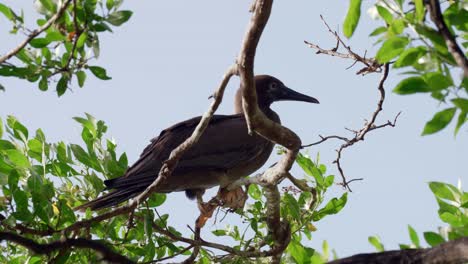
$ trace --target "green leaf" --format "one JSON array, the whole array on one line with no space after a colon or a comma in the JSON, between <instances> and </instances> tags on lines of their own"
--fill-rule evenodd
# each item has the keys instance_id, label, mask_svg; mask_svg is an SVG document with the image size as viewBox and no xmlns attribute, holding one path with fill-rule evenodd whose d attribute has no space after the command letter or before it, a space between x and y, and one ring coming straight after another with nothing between
<instances>
[{"instance_id":1,"label":"green leaf","mask_svg":"<svg viewBox=\"0 0 468 264\"><path fill-rule=\"evenodd\" d=\"M402 53L409 42L409 39L406 37L400 37L396 36L389 39L385 41L377 53L376 58L379 62L380 63L386 63L388 62Z\"/></svg>"},{"instance_id":2,"label":"green leaf","mask_svg":"<svg viewBox=\"0 0 468 264\"><path fill-rule=\"evenodd\" d=\"M106 8L109 10L113 8L114 6L114 0L107 0L106 3Z\"/></svg>"},{"instance_id":3,"label":"green leaf","mask_svg":"<svg viewBox=\"0 0 468 264\"><path fill-rule=\"evenodd\" d=\"M415 232L414 228L409 225L408 226L408 230L411 241L416 248L420 248L420 243L419 238L416 231Z\"/></svg>"},{"instance_id":4,"label":"green leaf","mask_svg":"<svg viewBox=\"0 0 468 264\"><path fill-rule=\"evenodd\" d=\"M379 237L375 236L369 236L368 239L369 243L374 246L377 251L379 252L383 252L385 250L383 244L381 242Z\"/></svg>"},{"instance_id":5,"label":"green leaf","mask_svg":"<svg viewBox=\"0 0 468 264\"><path fill-rule=\"evenodd\" d=\"M461 194L455 186L446 183L440 182L431 182L430 181L429 186L434 195L439 198L456 202L460 199L455 198L461 196Z\"/></svg>"},{"instance_id":6,"label":"green leaf","mask_svg":"<svg viewBox=\"0 0 468 264\"><path fill-rule=\"evenodd\" d=\"M288 245L287 250L295 261L296 263L305 264L311 264L311 259L314 254L315 251L313 249L305 247L302 244L295 240L291 240L290 244Z\"/></svg>"},{"instance_id":7,"label":"green leaf","mask_svg":"<svg viewBox=\"0 0 468 264\"><path fill-rule=\"evenodd\" d=\"M297 201L293 196L288 193L285 193L283 197L286 207L288 214L294 219L298 221L301 221L300 208Z\"/></svg>"},{"instance_id":8,"label":"green leaf","mask_svg":"<svg viewBox=\"0 0 468 264\"><path fill-rule=\"evenodd\" d=\"M120 10L122 11L117 11L112 13L108 16L106 20L111 24L115 26L119 26L128 21L132 15L133 12L128 10Z\"/></svg>"},{"instance_id":9,"label":"green leaf","mask_svg":"<svg viewBox=\"0 0 468 264\"><path fill-rule=\"evenodd\" d=\"M10 115L11 116L7 116L7 123L10 128L13 129L13 133L14 137L20 140L25 141L27 140L28 136L28 132L27 128L18 121L15 117Z\"/></svg>"},{"instance_id":10,"label":"green leaf","mask_svg":"<svg viewBox=\"0 0 468 264\"><path fill-rule=\"evenodd\" d=\"M23 168L29 168L31 165L27 157L20 151L16 149L9 149L5 151L5 153L7 157L16 167Z\"/></svg>"},{"instance_id":11,"label":"green leaf","mask_svg":"<svg viewBox=\"0 0 468 264\"><path fill-rule=\"evenodd\" d=\"M3 122L1 116L0 119L0 140L3 136L3 128L4 130L3 126L4 128Z\"/></svg>"},{"instance_id":12,"label":"green leaf","mask_svg":"<svg viewBox=\"0 0 468 264\"><path fill-rule=\"evenodd\" d=\"M383 20L384 18L384 20L388 25L392 24L393 18L393 17L390 11L389 11L384 7L380 5L376 5L376 6L378 13Z\"/></svg>"},{"instance_id":13,"label":"green leaf","mask_svg":"<svg viewBox=\"0 0 468 264\"><path fill-rule=\"evenodd\" d=\"M461 111L463 112L460 112L457 122L456 127L454 131L454 134L457 135L457 134L459 131L459 130L467 120L467 116L468 112L467 112Z\"/></svg>"},{"instance_id":14,"label":"green leaf","mask_svg":"<svg viewBox=\"0 0 468 264\"><path fill-rule=\"evenodd\" d=\"M427 135L435 133L441 130L447 126L451 121L455 115L456 109L454 106L453 108L449 108L441 111L435 114L433 118L428 122L426 124L422 133L422 135Z\"/></svg>"},{"instance_id":15,"label":"green leaf","mask_svg":"<svg viewBox=\"0 0 468 264\"><path fill-rule=\"evenodd\" d=\"M403 80L394 88L393 92L402 95L412 94L417 93L426 92L430 92L431 90L429 86L423 78L419 77L410 77Z\"/></svg>"},{"instance_id":16,"label":"green leaf","mask_svg":"<svg viewBox=\"0 0 468 264\"><path fill-rule=\"evenodd\" d=\"M402 33L403 33L404 30L406 25L405 21L402 19L395 19L391 24L389 28L389 32L393 34L391 35L398 35Z\"/></svg>"},{"instance_id":17,"label":"green leaf","mask_svg":"<svg viewBox=\"0 0 468 264\"><path fill-rule=\"evenodd\" d=\"M343 28L343 32L346 37L349 38L352 36L358 24L360 18L361 12L361 5L362 1L360 0L350 0L350 2L347 14L344 21Z\"/></svg>"},{"instance_id":18,"label":"green leaf","mask_svg":"<svg viewBox=\"0 0 468 264\"><path fill-rule=\"evenodd\" d=\"M43 48L47 46L51 42L46 38L33 38L29 43L32 47L37 48Z\"/></svg>"},{"instance_id":19,"label":"green leaf","mask_svg":"<svg viewBox=\"0 0 468 264\"><path fill-rule=\"evenodd\" d=\"M251 184L250 186L249 184L248 192L249 196L253 198L255 200L261 200L262 194L261 190L259 188L256 184Z\"/></svg>"},{"instance_id":20,"label":"green leaf","mask_svg":"<svg viewBox=\"0 0 468 264\"><path fill-rule=\"evenodd\" d=\"M0 4L0 12L4 14L4 15L7 19L12 20L14 19L14 17L13 13L11 9L5 5L1 3Z\"/></svg>"},{"instance_id":21,"label":"green leaf","mask_svg":"<svg viewBox=\"0 0 468 264\"><path fill-rule=\"evenodd\" d=\"M15 145L14 145L9 141L0 139L0 150L15 149L16 149Z\"/></svg>"},{"instance_id":22,"label":"green leaf","mask_svg":"<svg viewBox=\"0 0 468 264\"><path fill-rule=\"evenodd\" d=\"M56 11L55 4L50 0L39 0L41 4L42 4L45 9L51 13L55 13Z\"/></svg>"},{"instance_id":23,"label":"green leaf","mask_svg":"<svg viewBox=\"0 0 468 264\"><path fill-rule=\"evenodd\" d=\"M453 85L451 78L439 72L430 72L428 73L427 73L422 76L431 89L431 90L435 91L444 89L449 87Z\"/></svg>"},{"instance_id":24,"label":"green leaf","mask_svg":"<svg viewBox=\"0 0 468 264\"><path fill-rule=\"evenodd\" d=\"M82 32L79 37L76 43L76 48L79 49L83 47L87 39L87 34L86 32Z\"/></svg>"},{"instance_id":25,"label":"green leaf","mask_svg":"<svg viewBox=\"0 0 468 264\"><path fill-rule=\"evenodd\" d=\"M62 41L66 40L66 37L59 32L57 31L51 31L46 35L46 39L50 42L48 43L55 41Z\"/></svg>"},{"instance_id":26,"label":"green leaf","mask_svg":"<svg viewBox=\"0 0 468 264\"><path fill-rule=\"evenodd\" d=\"M314 213L313 218L314 221L318 221L327 215L335 214L342 210L346 204L347 200L347 193L345 193L339 198L332 198L325 206L325 207Z\"/></svg>"},{"instance_id":27,"label":"green leaf","mask_svg":"<svg viewBox=\"0 0 468 264\"><path fill-rule=\"evenodd\" d=\"M59 97L63 95L66 92L68 85L69 78L65 75L62 75L58 82L57 83L56 88L57 94Z\"/></svg>"},{"instance_id":28,"label":"green leaf","mask_svg":"<svg viewBox=\"0 0 468 264\"><path fill-rule=\"evenodd\" d=\"M424 232L424 237L427 243L432 247L434 247L440 244L445 242L444 238L441 235L434 232Z\"/></svg>"},{"instance_id":29,"label":"green leaf","mask_svg":"<svg viewBox=\"0 0 468 264\"><path fill-rule=\"evenodd\" d=\"M416 18L418 22L424 21L423 20L425 16L425 7L423 1L424 0L414 0L415 7L416 13Z\"/></svg>"},{"instance_id":30,"label":"green leaf","mask_svg":"<svg viewBox=\"0 0 468 264\"><path fill-rule=\"evenodd\" d=\"M148 205L150 208L155 207L157 207L161 205L165 202L167 197L166 194L158 193L154 193L153 196L152 194L148 200Z\"/></svg>"},{"instance_id":31,"label":"green leaf","mask_svg":"<svg viewBox=\"0 0 468 264\"><path fill-rule=\"evenodd\" d=\"M419 58L423 57L427 52L427 48L423 46L418 46L420 47L414 47L404 50L396 61L394 65L394 68L399 68L408 66L413 64L417 62Z\"/></svg>"},{"instance_id":32,"label":"green leaf","mask_svg":"<svg viewBox=\"0 0 468 264\"><path fill-rule=\"evenodd\" d=\"M461 86L465 88L465 89L468 94L468 77L464 77L462 81Z\"/></svg>"},{"instance_id":33,"label":"green leaf","mask_svg":"<svg viewBox=\"0 0 468 264\"><path fill-rule=\"evenodd\" d=\"M75 144L70 144L71 149L76 159L85 165L89 167L93 167L89 156L87 152L80 146Z\"/></svg>"},{"instance_id":34,"label":"green leaf","mask_svg":"<svg viewBox=\"0 0 468 264\"><path fill-rule=\"evenodd\" d=\"M468 99L462 98L454 98L456 99L452 99L452 103L456 106L462 111L464 112L468 112Z\"/></svg>"},{"instance_id":35,"label":"green leaf","mask_svg":"<svg viewBox=\"0 0 468 264\"><path fill-rule=\"evenodd\" d=\"M32 215L28 209L28 199L27 194L23 191L19 189L17 189L13 192L13 196L16 206L16 211L14 215L18 220L25 221L29 221L32 219Z\"/></svg>"},{"instance_id":36,"label":"green leaf","mask_svg":"<svg viewBox=\"0 0 468 264\"><path fill-rule=\"evenodd\" d=\"M98 78L104 80L109 80L112 78L108 76L107 77L106 69L103 68L98 66L89 66L89 68L94 75Z\"/></svg>"},{"instance_id":37,"label":"green leaf","mask_svg":"<svg viewBox=\"0 0 468 264\"><path fill-rule=\"evenodd\" d=\"M48 81L47 77L43 76L40 81L39 80L38 86L41 91L47 91L48 89Z\"/></svg>"},{"instance_id":38,"label":"green leaf","mask_svg":"<svg viewBox=\"0 0 468 264\"><path fill-rule=\"evenodd\" d=\"M219 229L217 230L213 230L212 233L216 236L225 236L227 235L227 231L225 230Z\"/></svg>"},{"instance_id":39,"label":"green leaf","mask_svg":"<svg viewBox=\"0 0 468 264\"><path fill-rule=\"evenodd\" d=\"M76 74L78 82L79 87L83 87L86 79L86 73L83 71L79 71L77 72L76 73Z\"/></svg>"},{"instance_id":40,"label":"green leaf","mask_svg":"<svg viewBox=\"0 0 468 264\"><path fill-rule=\"evenodd\" d=\"M376 36L381 34L387 32L387 28L382 26L383 27L379 27L375 29L375 30L371 32L369 36Z\"/></svg>"}]
</instances>

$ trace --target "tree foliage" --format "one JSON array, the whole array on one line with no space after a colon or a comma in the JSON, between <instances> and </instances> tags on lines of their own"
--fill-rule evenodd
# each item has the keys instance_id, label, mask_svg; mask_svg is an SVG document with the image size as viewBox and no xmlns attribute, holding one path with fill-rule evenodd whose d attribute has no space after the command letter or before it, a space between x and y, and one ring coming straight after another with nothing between
<instances>
[{"instance_id":1,"label":"tree foliage","mask_svg":"<svg viewBox=\"0 0 468 264\"><path fill-rule=\"evenodd\" d=\"M278 242L267 223L268 200L266 188L255 184L248 185L249 200L245 209L235 211L244 224L228 225L210 232L228 242L219 244L192 237L184 237L180 231L171 226L171 215L158 213L158 207L166 202L166 194L154 194L135 210L127 214L116 214L103 220L98 217L113 210L76 212L73 208L98 196L104 189L103 180L122 176L129 165L126 154L118 152L116 142L106 137L107 125L89 114L73 118L81 127L81 143L49 142L41 129L32 132L14 116L0 118L0 235L1 261L11 263L94 263L104 259L122 262L154 262L194 254L198 263L228 263L267 262ZM119 9L123 0L36 0L36 7L40 17L37 21L37 29L31 32L26 28L24 14L0 3L0 12L11 24L11 34L26 33L25 45L12 50L0 59L0 75L27 80L37 84L40 90L45 91L53 84L59 97L71 87L74 78L78 87L83 87L90 72L102 81L111 79L105 68L90 63L100 56L100 35L122 25L131 18L133 12ZM433 15L434 7L427 1L383 0L376 2L373 11L383 24L370 33L378 47L375 59L364 59L369 69L379 69L390 65L405 76L392 91L400 95L427 94L444 106L424 127L422 135L439 132L456 118L455 135L467 120L468 106L468 77L464 68L446 35L440 34L441 29ZM341 211L349 198L347 192L327 200L327 193L336 183L335 177L321 161L304 152L298 154L295 161L301 168L304 174L301 179L287 177L292 182L283 186L279 203L281 219L287 223L288 237L282 250L284 263L322 263L335 256L325 240L321 249L309 248L304 241L311 240L316 224ZM431 247L468 235L468 194L459 187L440 182L430 182L429 186L439 205L439 218L448 225L437 232L423 232L424 241ZM468 14L466 1L449 1L444 4L442 15L450 35L464 47L468 46ZM362 1L351 0L344 22L344 35L350 38L358 27L361 16ZM415 229L408 225L410 244L400 244L401 249L424 247L423 242ZM364 134L379 127L371 123L360 132L365 131L360 140L358 131L355 138L350 140L339 136L323 137L319 143L332 138L343 140L346 147L362 140ZM386 249L377 236L370 236L368 241L380 252ZM338 165L339 174L344 178L342 168ZM339 163L342 147L335 163ZM396 125L390 122L380 127ZM389 75L386 70L382 83ZM374 123L380 108L374 114ZM380 107L384 99L382 91ZM383 82L378 88L383 91Z\"/></svg>"}]
</instances>

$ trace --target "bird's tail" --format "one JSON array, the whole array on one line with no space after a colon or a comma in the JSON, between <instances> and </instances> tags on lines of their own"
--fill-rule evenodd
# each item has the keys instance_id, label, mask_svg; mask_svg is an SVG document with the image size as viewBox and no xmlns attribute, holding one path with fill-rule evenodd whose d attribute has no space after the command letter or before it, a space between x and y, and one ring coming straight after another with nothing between
<instances>
[{"instance_id":1,"label":"bird's tail","mask_svg":"<svg viewBox=\"0 0 468 264\"><path fill-rule=\"evenodd\" d=\"M98 210L118 205L119 204L136 196L145 190L145 188L139 187L137 185L137 188L133 188L119 189L108 193L94 200L74 208L75 211L80 210L84 210L89 207L91 210Z\"/></svg>"}]
</instances>

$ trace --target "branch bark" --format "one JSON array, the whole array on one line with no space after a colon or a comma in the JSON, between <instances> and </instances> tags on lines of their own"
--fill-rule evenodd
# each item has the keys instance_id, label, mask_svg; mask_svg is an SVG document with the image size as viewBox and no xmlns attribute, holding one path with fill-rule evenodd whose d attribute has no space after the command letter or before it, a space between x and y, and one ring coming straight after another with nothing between
<instances>
[{"instance_id":1,"label":"branch bark","mask_svg":"<svg viewBox=\"0 0 468 264\"><path fill-rule=\"evenodd\" d=\"M445 40L448 49L454 58L459 67L463 70L464 76L468 78L468 58L464 54L464 53L460 47L457 43L454 36L452 34L446 24L443 17L440 6L440 2L437 0L430 0L426 2L426 6L430 13L430 17L436 26L439 32Z\"/></svg>"},{"instance_id":2,"label":"branch bark","mask_svg":"<svg viewBox=\"0 0 468 264\"><path fill-rule=\"evenodd\" d=\"M441 264L439 263L450 264L460 264L468 262L468 236L457 240L447 242L435 247L426 249L412 249L388 251L377 253L361 254L355 255L350 257L329 262L328 264L350 264L367 263L380 264L403 263Z\"/></svg>"},{"instance_id":3,"label":"branch bark","mask_svg":"<svg viewBox=\"0 0 468 264\"><path fill-rule=\"evenodd\" d=\"M46 255L58 250L65 249L76 248L87 249L91 249L101 254L103 259L112 263L133 264L135 262L122 255L118 254L102 243L94 240L81 238L60 240L45 244L38 243L31 239L26 238L16 234L8 232L0 232L0 242L5 241L14 242L12 243L18 244L38 254Z\"/></svg>"},{"instance_id":4,"label":"branch bark","mask_svg":"<svg viewBox=\"0 0 468 264\"><path fill-rule=\"evenodd\" d=\"M57 13L52 16L45 24L38 28L32 31L23 42L22 42L16 47L0 58L0 64L3 63L15 55L29 43L29 42L40 34L51 26L55 21L61 17L72 0L66 0L58 10Z\"/></svg>"}]
</instances>

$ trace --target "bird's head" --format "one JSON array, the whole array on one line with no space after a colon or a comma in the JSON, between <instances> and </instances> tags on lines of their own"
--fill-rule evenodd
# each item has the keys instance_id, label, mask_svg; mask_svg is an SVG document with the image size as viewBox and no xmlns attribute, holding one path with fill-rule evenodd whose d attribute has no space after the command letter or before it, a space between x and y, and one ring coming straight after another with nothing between
<instances>
[{"instance_id":1,"label":"bird's head","mask_svg":"<svg viewBox=\"0 0 468 264\"><path fill-rule=\"evenodd\" d=\"M257 100L260 108L265 107L269 107L273 102L280 101L300 101L312 103L320 103L317 99L300 93L293 90L284 85L280 80L272 76L266 75L256 75L255 78L255 83L257 95ZM237 92L235 105L236 109L236 113L242 112L242 87Z\"/></svg>"}]
</instances>

